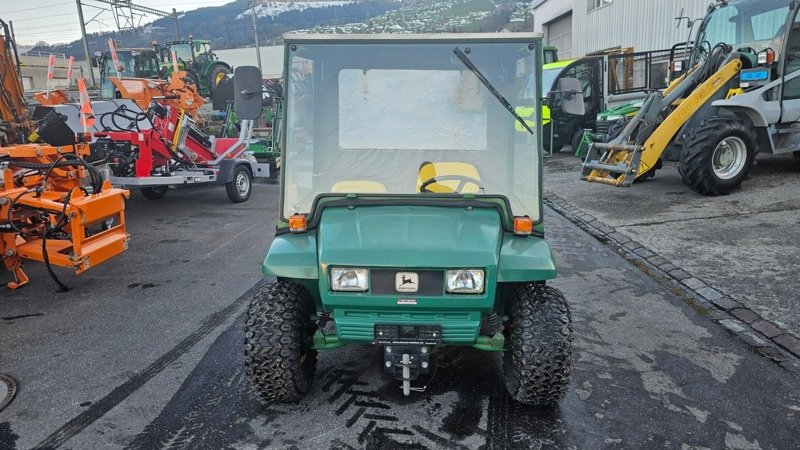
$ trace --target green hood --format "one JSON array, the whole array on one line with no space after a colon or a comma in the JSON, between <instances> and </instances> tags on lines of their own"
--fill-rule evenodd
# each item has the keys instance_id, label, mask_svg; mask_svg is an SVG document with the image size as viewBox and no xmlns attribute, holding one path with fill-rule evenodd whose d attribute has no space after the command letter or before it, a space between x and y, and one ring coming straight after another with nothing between
<instances>
[{"instance_id":1,"label":"green hood","mask_svg":"<svg viewBox=\"0 0 800 450\"><path fill-rule=\"evenodd\" d=\"M329 208L324 211L318 234L318 258L323 269L329 265L380 267L455 268L462 267L496 269L502 240L502 226L497 210L480 208L468 210L464 208L424 206L378 206L349 209L343 208Z\"/></svg>"}]
</instances>

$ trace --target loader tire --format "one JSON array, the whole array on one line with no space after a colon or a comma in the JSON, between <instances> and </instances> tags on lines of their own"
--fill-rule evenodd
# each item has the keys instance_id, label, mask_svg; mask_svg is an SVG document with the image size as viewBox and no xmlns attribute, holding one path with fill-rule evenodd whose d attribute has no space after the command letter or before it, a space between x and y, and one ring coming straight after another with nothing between
<instances>
[{"instance_id":1,"label":"loader tire","mask_svg":"<svg viewBox=\"0 0 800 450\"><path fill-rule=\"evenodd\" d=\"M739 188L741 184L747 177L756 155L756 135L752 124L737 115L736 117L715 117L705 120L698 126L688 131L684 140L678 169L685 184L694 191L704 195L726 195Z\"/></svg>"},{"instance_id":2,"label":"loader tire","mask_svg":"<svg viewBox=\"0 0 800 450\"><path fill-rule=\"evenodd\" d=\"M507 348L502 359L502 373L507 391L512 398L522 403L540 406L548 406L554 404L563 397L567 390L572 369L571 361L572 347L572 330L570 310L564 297L558 290L541 283L524 285L518 288L508 306Z\"/></svg>"},{"instance_id":3,"label":"loader tire","mask_svg":"<svg viewBox=\"0 0 800 450\"><path fill-rule=\"evenodd\" d=\"M140 188L140 191L143 196L149 200L158 200L164 197L168 190L168 186L154 186L150 187L144 187Z\"/></svg>"},{"instance_id":4,"label":"loader tire","mask_svg":"<svg viewBox=\"0 0 800 450\"><path fill-rule=\"evenodd\" d=\"M245 340L245 362L253 390L265 404L296 402L309 391L312 384L317 361L317 351L309 348L314 330L314 323L309 319L314 311L313 301L307 290L295 284L279 281L265 287L255 294L251 301L247 314Z\"/></svg>"}]
</instances>

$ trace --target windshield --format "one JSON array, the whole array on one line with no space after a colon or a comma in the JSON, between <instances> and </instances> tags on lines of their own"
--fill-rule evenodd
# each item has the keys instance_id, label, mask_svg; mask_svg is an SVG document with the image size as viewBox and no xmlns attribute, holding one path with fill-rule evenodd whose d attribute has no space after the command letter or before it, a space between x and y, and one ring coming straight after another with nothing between
<instances>
[{"instance_id":1,"label":"windshield","mask_svg":"<svg viewBox=\"0 0 800 450\"><path fill-rule=\"evenodd\" d=\"M293 44L287 49L288 69L283 205L283 218L296 213L308 213L316 196L325 193L370 193L417 194L421 192L489 194L507 196L515 215L527 215L537 221L539 217L539 162L536 102L523 96L526 83L534 74L533 51L527 47L530 42L462 43L454 40L443 43L374 43L352 44L327 43ZM536 133L531 135L453 52L459 48Z\"/></svg>"},{"instance_id":2,"label":"windshield","mask_svg":"<svg viewBox=\"0 0 800 450\"><path fill-rule=\"evenodd\" d=\"M170 45L169 50L175 52L178 59L185 61L193 61L192 55L192 51L190 43L182 43L180 44L174 44Z\"/></svg>"},{"instance_id":3,"label":"windshield","mask_svg":"<svg viewBox=\"0 0 800 450\"><path fill-rule=\"evenodd\" d=\"M556 79L562 71L563 67L557 68L544 70L542 76L542 98L546 97L552 89L554 83Z\"/></svg>"},{"instance_id":4,"label":"windshield","mask_svg":"<svg viewBox=\"0 0 800 450\"><path fill-rule=\"evenodd\" d=\"M756 2L751 0L734 0L719 7L707 17L700 31L699 43L712 47L721 42L731 45L734 49L751 48L758 52L770 48L780 55L785 25L789 11L788 1L782 0L764 0Z\"/></svg>"},{"instance_id":5,"label":"windshield","mask_svg":"<svg viewBox=\"0 0 800 450\"><path fill-rule=\"evenodd\" d=\"M107 76L112 77L117 77L121 76L126 77L134 77L136 72L135 59L131 52L132 51L118 51L117 56L120 67L122 70L122 75L118 74L110 54L106 60L105 67Z\"/></svg>"}]
</instances>

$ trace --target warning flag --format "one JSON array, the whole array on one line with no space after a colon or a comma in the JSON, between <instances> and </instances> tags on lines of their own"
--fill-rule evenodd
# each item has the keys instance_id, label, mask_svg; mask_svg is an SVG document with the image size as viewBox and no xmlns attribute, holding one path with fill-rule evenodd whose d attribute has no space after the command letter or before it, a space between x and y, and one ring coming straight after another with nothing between
<instances>
[{"instance_id":1,"label":"warning flag","mask_svg":"<svg viewBox=\"0 0 800 450\"><path fill-rule=\"evenodd\" d=\"M49 56L48 67L46 87L47 95L49 98L49 94L52 88L52 83L54 76L55 59L55 55L51 53Z\"/></svg>"},{"instance_id":2,"label":"warning flag","mask_svg":"<svg viewBox=\"0 0 800 450\"><path fill-rule=\"evenodd\" d=\"M67 74L67 81L68 85L71 84L72 75L73 75L74 56L70 56L69 59Z\"/></svg>"},{"instance_id":3,"label":"warning flag","mask_svg":"<svg viewBox=\"0 0 800 450\"><path fill-rule=\"evenodd\" d=\"M89 128L93 127L95 123L91 102L85 85L85 81L81 76L78 80L80 107L80 112L81 124L84 128L84 133L88 133Z\"/></svg>"},{"instance_id":4,"label":"warning flag","mask_svg":"<svg viewBox=\"0 0 800 450\"><path fill-rule=\"evenodd\" d=\"M120 65L114 42L112 38L108 38L108 47L112 57L115 67L117 70L117 77L121 77L125 67Z\"/></svg>"}]
</instances>

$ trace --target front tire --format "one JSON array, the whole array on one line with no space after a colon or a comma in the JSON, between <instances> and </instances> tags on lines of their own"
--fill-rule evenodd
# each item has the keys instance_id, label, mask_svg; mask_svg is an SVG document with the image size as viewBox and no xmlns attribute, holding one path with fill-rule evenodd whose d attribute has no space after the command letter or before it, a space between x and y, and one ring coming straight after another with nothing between
<instances>
[{"instance_id":1,"label":"front tire","mask_svg":"<svg viewBox=\"0 0 800 450\"><path fill-rule=\"evenodd\" d=\"M312 384L317 360L317 351L309 349L315 326L309 319L314 310L313 300L307 290L295 284L278 281L260 290L252 299L247 313L245 341L245 364L251 379L251 384L254 391L265 404L295 402L308 392Z\"/></svg>"},{"instance_id":2,"label":"front tire","mask_svg":"<svg viewBox=\"0 0 800 450\"><path fill-rule=\"evenodd\" d=\"M233 203L239 203L247 201L252 191L253 177L248 168L240 164L234 170L233 178L231 182L226 183L226 191L229 198Z\"/></svg>"},{"instance_id":3,"label":"front tire","mask_svg":"<svg viewBox=\"0 0 800 450\"><path fill-rule=\"evenodd\" d=\"M503 356L503 376L508 393L514 399L522 403L540 406L548 406L557 403L566 393L572 368L571 364L572 344L572 330L570 310L564 297L557 289L538 283L520 286L514 294L508 306L509 323L507 329L507 337L508 347Z\"/></svg>"},{"instance_id":4,"label":"front tire","mask_svg":"<svg viewBox=\"0 0 800 450\"><path fill-rule=\"evenodd\" d=\"M739 188L741 184L747 177L756 155L756 136L753 126L742 117L713 117L704 121L698 126L688 132L683 144L679 168L683 181L689 188L703 195L726 195Z\"/></svg>"}]
</instances>

